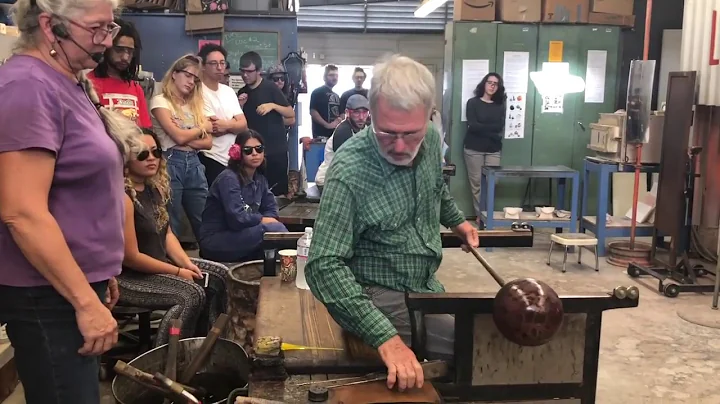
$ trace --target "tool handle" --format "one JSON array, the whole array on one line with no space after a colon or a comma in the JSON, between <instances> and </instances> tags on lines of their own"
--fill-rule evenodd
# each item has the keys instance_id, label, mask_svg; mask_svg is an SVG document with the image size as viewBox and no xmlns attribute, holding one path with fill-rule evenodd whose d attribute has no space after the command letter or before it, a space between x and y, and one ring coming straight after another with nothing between
<instances>
[{"instance_id":1,"label":"tool handle","mask_svg":"<svg viewBox=\"0 0 720 404\"><path fill-rule=\"evenodd\" d=\"M198 372L210 355L218 338L227 324L229 319L227 315L223 313L216 320L200 348L199 351L192 361L182 374L182 375L179 381L184 384L189 383L193 376Z\"/></svg>"},{"instance_id":2,"label":"tool handle","mask_svg":"<svg viewBox=\"0 0 720 404\"><path fill-rule=\"evenodd\" d=\"M250 397L239 397L231 404L285 404L285 402L270 400L263 399Z\"/></svg>"},{"instance_id":3,"label":"tool handle","mask_svg":"<svg viewBox=\"0 0 720 404\"><path fill-rule=\"evenodd\" d=\"M496 273L494 269L491 266L479 252L476 248L470 246L466 246L469 250L500 286L501 287L505 286L506 283L500 275Z\"/></svg>"},{"instance_id":4,"label":"tool handle","mask_svg":"<svg viewBox=\"0 0 720 404\"><path fill-rule=\"evenodd\" d=\"M167 354L167 358L165 370L165 376L172 380L176 380L177 376L177 365L178 343L180 336L180 331L182 327L182 320L178 319L171 320L171 321Z\"/></svg>"},{"instance_id":5,"label":"tool handle","mask_svg":"<svg viewBox=\"0 0 720 404\"><path fill-rule=\"evenodd\" d=\"M156 389L167 391L163 386L159 385L154 376L148 373L142 371L122 361L119 361L115 363L114 369L117 374L128 378L143 385L149 385ZM202 389L197 389L178 383L183 389L194 395L202 395Z\"/></svg>"}]
</instances>

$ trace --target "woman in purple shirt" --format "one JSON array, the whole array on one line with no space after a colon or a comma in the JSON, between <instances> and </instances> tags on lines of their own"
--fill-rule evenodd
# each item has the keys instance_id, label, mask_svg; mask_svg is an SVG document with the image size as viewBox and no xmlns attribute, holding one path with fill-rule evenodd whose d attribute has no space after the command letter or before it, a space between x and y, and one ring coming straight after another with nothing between
<instances>
[{"instance_id":1,"label":"woman in purple shirt","mask_svg":"<svg viewBox=\"0 0 720 404\"><path fill-rule=\"evenodd\" d=\"M0 69L0 253L0 323L7 323L7 332L16 353L16 363L28 404L61 403L99 403L98 355L110 349L117 340L117 325L109 309L118 298L115 276L120 273L123 256L123 161L139 142L139 128L118 114L100 107L98 98L82 71L95 68L119 29L112 19L118 0L17 0L11 13L20 31L15 54Z\"/></svg>"}]
</instances>

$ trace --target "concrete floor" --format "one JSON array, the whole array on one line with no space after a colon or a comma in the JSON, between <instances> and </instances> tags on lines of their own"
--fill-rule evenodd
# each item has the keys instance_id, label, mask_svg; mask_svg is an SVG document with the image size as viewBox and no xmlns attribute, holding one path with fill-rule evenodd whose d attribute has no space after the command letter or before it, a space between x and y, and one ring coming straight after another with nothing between
<instances>
[{"instance_id":1,"label":"concrete floor","mask_svg":"<svg viewBox=\"0 0 720 404\"><path fill-rule=\"evenodd\" d=\"M554 254L552 268L545 265L550 237L546 234L536 234L535 247L531 249L497 249L490 253L483 253L488 260L505 279L510 280L520 277L533 277L547 282L560 294L574 294L608 292L618 285L638 285L641 291L639 308L608 311L604 314L598 382L597 404L653 403L718 404L720 400L720 330L698 326L679 319L677 310L695 310L716 313L720 318L720 312L710 312L711 297L707 295L681 294L678 298L670 299L657 293L657 282L651 278L644 278L638 282L628 277L623 268L613 267L601 260L599 273L592 270L593 254L583 254L589 265L577 266L575 254L568 258L568 273L561 273L562 252L558 249ZM458 250L446 250L445 259L438 274L448 292L495 292L498 288L494 281L473 257ZM113 404L107 384L103 384L104 396L101 404ZM7 400L6 404L24 404L21 393L18 398Z\"/></svg>"}]
</instances>

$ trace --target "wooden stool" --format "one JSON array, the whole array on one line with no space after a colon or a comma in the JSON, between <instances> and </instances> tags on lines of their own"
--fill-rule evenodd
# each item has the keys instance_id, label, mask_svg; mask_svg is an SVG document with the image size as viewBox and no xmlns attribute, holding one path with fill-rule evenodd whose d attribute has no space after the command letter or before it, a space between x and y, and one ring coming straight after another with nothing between
<instances>
[{"instance_id":1,"label":"wooden stool","mask_svg":"<svg viewBox=\"0 0 720 404\"><path fill-rule=\"evenodd\" d=\"M582 249L586 248L590 249L591 245L594 249L595 257L595 271L599 271L599 262L597 252L597 246L598 242L597 238L591 236L584 233L557 233L551 235L551 242L548 256L547 265L550 266L550 260L554 245L557 243L564 246L564 254L562 272L566 273L566 262L569 247L578 247L578 263L581 264L581 259Z\"/></svg>"}]
</instances>

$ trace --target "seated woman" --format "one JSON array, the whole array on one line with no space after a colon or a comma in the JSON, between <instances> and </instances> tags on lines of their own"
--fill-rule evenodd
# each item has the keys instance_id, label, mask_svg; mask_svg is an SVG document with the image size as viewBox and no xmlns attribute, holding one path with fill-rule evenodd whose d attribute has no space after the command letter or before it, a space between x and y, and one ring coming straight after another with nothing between
<instances>
[{"instance_id":1,"label":"seated woman","mask_svg":"<svg viewBox=\"0 0 720 404\"><path fill-rule=\"evenodd\" d=\"M252 130L248 130L239 134L230 150L228 167L219 175L210 188L202 218L200 246L203 258L221 262L235 262L262 258L261 245L265 232L287 232L286 227L278 221L278 206L263 174L265 167L264 140L260 134Z\"/></svg>"},{"instance_id":2,"label":"seated woman","mask_svg":"<svg viewBox=\"0 0 720 404\"><path fill-rule=\"evenodd\" d=\"M117 277L121 296L118 304L167 311L161 322L155 344L157 346L167 343L171 319L182 319L181 338L206 335L211 325L221 313L225 313L227 302L226 287L227 267L203 260L192 261L183 250L177 238L168 227L169 220L167 207L170 197L170 180L158 137L151 130L143 129L143 141L146 148L136 153L127 164L125 172L126 185L124 234L125 238L125 251L122 274ZM208 273L207 288L204 288L203 272Z\"/></svg>"}]
</instances>

